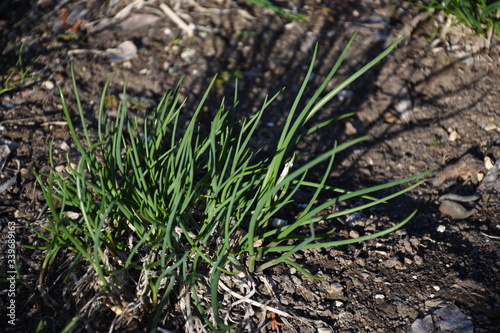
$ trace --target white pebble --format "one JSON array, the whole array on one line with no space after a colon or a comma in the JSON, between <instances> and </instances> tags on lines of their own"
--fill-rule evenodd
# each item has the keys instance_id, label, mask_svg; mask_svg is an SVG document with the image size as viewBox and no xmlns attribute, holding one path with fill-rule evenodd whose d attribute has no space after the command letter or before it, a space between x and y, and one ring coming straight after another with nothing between
<instances>
[{"instance_id":1,"label":"white pebble","mask_svg":"<svg viewBox=\"0 0 500 333\"><path fill-rule=\"evenodd\" d=\"M454 130L450 132L448 139L451 143L452 142L456 141L459 137L459 135L457 131Z\"/></svg>"},{"instance_id":2,"label":"white pebble","mask_svg":"<svg viewBox=\"0 0 500 333\"><path fill-rule=\"evenodd\" d=\"M484 159L485 168L489 171L490 170L493 168L494 164L492 160L489 156L486 156Z\"/></svg>"},{"instance_id":3,"label":"white pebble","mask_svg":"<svg viewBox=\"0 0 500 333\"><path fill-rule=\"evenodd\" d=\"M335 303L335 307L340 308L344 307L345 306L343 302L336 300Z\"/></svg>"},{"instance_id":4,"label":"white pebble","mask_svg":"<svg viewBox=\"0 0 500 333\"><path fill-rule=\"evenodd\" d=\"M385 297L385 295L381 294L377 294L373 297L376 299L384 299Z\"/></svg>"},{"instance_id":5,"label":"white pebble","mask_svg":"<svg viewBox=\"0 0 500 333\"><path fill-rule=\"evenodd\" d=\"M433 288L434 290L439 291L440 289L441 288L437 285L434 285Z\"/></svg>"},{"instance_id":6,"label":"white pebble","mask_svg":"<svg viewBox=\"0 0 500 333\"><path fill-rule=\"evenodd\" d=\"M49 80L45 81L42 84L43 87L50 90L54 88L54 86L55 86L53 82Z\"/></svg>"},{"instance_id":7,"label":"white pebble","mask_svg":"<svg viewBox=\"0 0 500 333\"><path fill-rule=\"evenodd\" d=\"M446 229L447 228L443 225L439 225L437 229L438 232L443 233Z\"/></svg>"},{"instance_id":8,"label":"white pebble","mask_svg":"<svg viewBox=\"0 0 500 333\"><path fill-rule=\"evenodd\" d=\"M497 129L497 128L496 124L492 123L488 123L490 124L486 124L484 128L484 130L488 132Z\"/></svg>"},{"instance_id":9,"label":"white pebble","mask_svg":"<svg viewBox=\"0 0 500 333\"><path fill-rule=\"evenodd\" d=\"M61 150L66 151L68 151L70 147L69 146L65 141L63 141L60 146Z\"/></svg>"},{"instance_id":10,"label":"white pebble","mask_svg":"<svg viewBox=\"0 0 500 333\"><path fill-rule=\"evenodd\" d=\"M273 228L279 228L288 225L288 222L285 220L277 218L276 218L272 220L271 224Z\"/></svg>"}]
</instances>

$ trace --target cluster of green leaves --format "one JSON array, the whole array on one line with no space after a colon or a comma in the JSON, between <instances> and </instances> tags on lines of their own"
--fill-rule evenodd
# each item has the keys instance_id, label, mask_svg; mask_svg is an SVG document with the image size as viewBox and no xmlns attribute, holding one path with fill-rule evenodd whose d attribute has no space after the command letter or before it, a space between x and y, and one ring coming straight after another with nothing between
<instances>
[{"instance_id":1,"label":"cluster of green leaves","mask_svg":"<svg viewBox=\"0 0 500 333\"><path fill-rule=\"evenodd\" d=\"M0 95L8 92L28 82L36 80L40 78L43 74L32 75L33 71L33 65L25 66L23 59L23 53L25 42L23 41L20 47L18 58L16 64L8 70L8 75L3 84L3 87L0 87ZM39 58L36 58L34 63L38 62Z\"/></svg>"},{"instance_id":2,"label":"cluster of green leaves","mask_svg":"<svg viewBox=\"0 0 500 333\"><path fill-rule=\"evenodd\" d=\"M500 36L500 1L484 0L429 0L428 4L417 6L424 9L429 9L441 11L446 15L451 15L455 17L462 23L479 33L485 35L489 29L493 30L496 34ZM414 4L411 0L410 3Z\"/></svg>"},{"instance_id":3,"label":"cluster of green leaves","mask_svg":"<svg viewBox=\"0 0 500 333\"><path fill-rule=\"evenodd\" d=\"M255 136L261 117L278 95L267 97L257 113L240 121L235 118L238 101L237 89L228 107L224 98L207 130L202 130L198 118L215 78L185 127L179 119L185 102L179 100L177 90L167 92L152 114L140 126L137 118L129 119L126 101L119 104L117 119L107 119L105 85L100 105L97 143L90 139L73 72L73 82L84 139L79 137L64 97L61 92L63 108L72 137L81 156L77 165L63 173L55 171L37 176L50 209L48 235L38 232L47 242L43 271L48 271L62 249L76 252L74 267L83 262L91 265L101 283L102 292L118 309L126 296L122 287L144 275L147 282L140 299L149 300L147 311L155 312L152 331L167 310L173 288L187 287L200 315L211 329L228 328L219 317L220 301L218 286L222 274L235 274L245 266L251 274L281 263L292 265L309 276L315 278L291 258L297 251L348 244L382 236L403 226L415 213L394 226L376 233L353 239L331 241L331 232L321 235L315 233L315 223L358 211L387 201L416 187L421 181L377 200L369 194L415 180L418 176L353 192L331 187L326 184L337 153L364 140L360 138L333 147L299 167L294 166L294 152L299 141L316 130L348 115L329 120L317 125L308 125L312 117L339 92L383 58L396 46L397 42L333 90L324 95L324 89L339 67L353 41L354 35L324 81L305 105L301 107L316 57L316 49L309 69L290 111L272 159L261 160L251 148L250 139ZM270 221L289 205L298 191L311 189L313 194L297 220L276 229L271 227ZM199 277L208 277L213 318L209 318L198 297L197 288L205 282ZM364 205L331 214L325 214L325 208L353 198L367 201ZM328 165L321 180L317 182L305 181L307 173L321 163ZM315 203L323 191L336 198L317 205ZM72 219L67 215L70 210L81 212L80 218Z\"/></svg>"}]
</instances>

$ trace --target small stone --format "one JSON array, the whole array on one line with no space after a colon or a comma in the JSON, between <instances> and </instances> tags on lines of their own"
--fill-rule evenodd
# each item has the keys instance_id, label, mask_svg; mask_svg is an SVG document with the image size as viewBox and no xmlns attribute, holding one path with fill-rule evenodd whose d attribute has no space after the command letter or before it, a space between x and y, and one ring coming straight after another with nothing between
<instances>
[{"instance_id":1,"label":"small stone","mask_svg":"<svg viewBox=\"0 0 500 333\"><path fill-rule=\"evenodd\" d=\"M108 61L115 62L126 62L130 60L135 57L136 57L137 53L137 48L135 44L131 41L126 41L120 44L119 44L117 48L110 48L105 51L108 56ZM130 67L125 67L125 64L124 65L125 68L131 68L131 62Z\"/></svg>"},{"instance_id":2,"label":"small stone","mask_svg":"<svg viewBox=\"0 0 500 333\"><path fill-rule=\"evenodd\" d=\"M398 263L394 265L394 268L397 270L404 270L404 267L400 264Z\"/></svg>"},{"instance_id":3,"label":"small stone","mask_svg":"<svg viewBox=\"0 0 500 333\"><path fill-rule=\"evenodd\" d=\"M463 206L458 203L454 201L446 200L444 200L439 207L439 211L443 214L449 216L454 219L465 219L469 217L474 214L473 210L469 211L464 208Z\"/></svg>"},{"instance_id":4,"label":"small stone","mask_svg":"<svg viewBox=\"0 0 500 333\"><path fill-rule=\"evenodd\" d=\"M317 329L317 332L320 333L332 333L333 331L334 330L329 327L321 327Z\"/></svg>"},{"instance_id":5,"label":"small stone","mask_svg":"<svg viewBox=\"0 0 500 333\"><path fill-rule=\"evenodd\" d=\"M340 308L344 307L346 305L342 302L337 300L335 302L335 307Z\"/></svg>"},{"instance_id":6,"label":"small stone","mask_svg":"<svg viewBox=\"0 0 500 333\"><path fill-rule=\"evenodd\" d=\"M408 95L408 98L405 98L397 102L394 106L395 109L401 114L402 114L412 109L412 104L411 100Z\"/></svg>"},{"instance_id":7,"label":"small stone","mask_svg":"<svg viewBox=\"0 0 500 333\"><path fill-rule=\"evenodd\" d=\"M52 81L48 80L42 83L42 87L43 87L49 90L53 89L55 85L54 84Z\"/></svg>"},{"instance_id":8,"label":"small stone","mask_svg":"<svg viewBox=\"0 0 500 333\"><path fill-rule=\"evenodd\" d=\"M181 59L182 59L186 61L192 60L191 59L196 53L195 49L187 48L186 49L182 51L180 55Z\"/></svg>"},{"instance_id":9,"label":"small stone","mask_svg":"<svg viewBox=\"0 0 500 333\"><path fill-rule=\"evenodd\" d=\"M383 118L385 122L391 124L395 122L396 122L397 118L393 113L389 112L385 112L383 115Z\"/></svg>"},{"instance_id":10,"label":"small stone","mask_svg":"<svg viewBox=\"0 0 500 333\"><path fill-rule=\"evenodd\" d=\"M357 238L359 237L359 233L357 231L353 230L352 229L349 233L350 238Z\"/></svg>"},{"instance_id":11,"label":"small stone","mask_svg":"<svg viewBox=\"0 0 500 333\"><path fill-rule=\"evenodd\" d=\"M459 135L457 131L453 130L449 133L449 135L448 139L451 143L452 142L456 141L459 137Z\"/></svg>"},{"instance_id":12,"label":"small stone","mask_svg":"<svg viewBox=\"0 0 500 333\"><path fill-rule=\"evenodd\" d=\"M484 173L480 172L478 174L477 172L476 178L477 176L478 183L482 181L483 180L485 176Z\"/></svg>"},{"instance_id":13,"label":"small stone","mask_svg":"<svg viewBox=\"0 0 500 333\"><path fill-rule=\"evenodd\" d=\"M288 223L287 221L283 219L282 219L277 218L273 219L271 223L272 227L276 229L284 226L288 225Z\"/></svg>"},{"instance_id":14,"label":"small stone","mask_svg":"<svg viewBox=\"0 0 500 333\"><path fill-rule=\"evenodd\" d=\"M66 216L72 220L76 220L80 218L81 214L80 213L68 211L67 213L66 211Z\"/></svg>"},{"instance_id":15,"label":"small stone","mask_svg":"<svg viewBox=\"0 0 500 333\"><path fill-rule=\"evenodd\" d=\"M493 161L492 160L489 156L486 156L484 159L484 163L485 167L488 171L492 169L494 165Z\"/></svg>"},{"instance_id":16,"label":"small stone","mask_svg":"<svg viewBox=\"0 0 500 333\"><path fill-rule=\"evenodd\" d=\"M485 132L486 130L487 132L492 131L497 129L497 125L493 123L488 123L490 124L486 124L484 128Z\"/></svg>"},{"instance_id":17,"label":"small stone","mask_svg":"<svg viewBox=\"0 0 500 333\"><path fill-rule=\"evenodd\" d=\"M340 293L342 291L343 287L340 283L336 282L335 282L331 284L330 287L329 291L337 293Z\"/></svg>"},{"instance_id":18,"label":"small stone","mask_svg":"<svg viewBox=\"0 0 500 333\"><path fill-rule=\"evenodd\" d=\"M437 285L434 285L433 288L434 290L439 291L440 289L441 288Z\"/></svg>"},{"instance_id":19,"label":"small stone","mask_svg":"<svg viewBox=\"0 0 500 333\"><path fill-rule=\"evenodd\" d=\"M296 276L295 275L291 275L290 277L292 281L295 285L302 285L302 281Z\"/></svg>"},{"instance_id":20,"label":"small stone","mask_svg":"<svg viewBox=\"0 0 500 333\"><path fill-rule=\"evenodd\" d=\"M60 146L60 148L64 151L68 151L70 147L69 146L65 141L63 141Z\"/></svg>"},{"instance_id":21,"label":"small stone","mask_svg":"<svg viewBox=\"0 0 500 333\"><path fill-rule=\"evenodd\" d=\"M341 90L337 95L338 99L341 101L342 101L347 98L351 97L353 95L353 91L351 90Z\"/></svg>"},{"instance_id":22,"label":"small stone","mask_svg":"<svg viewBox=\"0 0 500 333\"><path fill-rule=\"evenodd\" d=\"M381 294L377 294L373 297L376 299L385 299L385 295Z\"/></svg>"},{"instance_id":23,"label":"small stone","mask_svg":"<svg viewBox=\"0 0 500 333\"><path fill-rule=\"evenodd\" d=\"M346 122L345 127L345 134L349 136L357 135L358 133L356 129L352 124L351 122Z\"/></svg>"},{"instance_id":24,"label":"small stone","mask_svg":"<svg viewBox=\"0 0 500 333\"><path fill-rule=\"evenodd\" d=\"M437 229L438 232L443 233L446 229L447 228L443 225L439 225Z\"/></svg>"}]
</instances>

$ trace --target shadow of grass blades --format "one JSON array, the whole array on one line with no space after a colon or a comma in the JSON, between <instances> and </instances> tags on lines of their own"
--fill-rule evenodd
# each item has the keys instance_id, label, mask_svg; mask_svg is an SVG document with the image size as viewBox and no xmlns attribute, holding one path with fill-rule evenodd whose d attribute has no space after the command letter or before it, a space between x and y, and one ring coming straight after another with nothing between
<instances>
[{"instance_id":1,"label":"shadow of grass blades","mask_svg":"<svg viewBox=\"0 0 500 333\"><path fill-rule=\"evenodd\" d=\"M89 264L95 272L100 291L115 308L123 309L123 302L133 302L151 315L153 332L165 314L173 310L173 290L191 290L191 300L211 330L231 328L219 317L219 281L222 274L235 274L242 270L252 274L283 262L296 268L312 278L316 278L292 260L292 254L302 250L359 242L387 234L403 226L415 213L393 227L367 236L339 241L326 241L329 234L317 235L313 224L323 219L330 219L381 204L418 186L422 180L391 195L376 199L371 195L375 192L416 180L420 175L354 192L347 191L326 185L336 154L364 140L360 138L343 144L334 144L331 149L299 167L294 167L294 149L299 141L316 130L351 114L314 125L309 125L310 118L339 92L397 47L397 42L333 90L323 95L325 88L337 70L354 40L353 36L329 74L304 107L300 108L316 60L317 48L306 76L293 104L272 158L260 161L250 146L263 114L279 94L265 98L259 112L238 122L233 115L238 106L238 93L236 89L230 106L223 99L207 131L201 130L199 116L210 90L210 85L186 126L180 121L184 103L179 98L178 89L166 93L152 114L141 124L136 118L130 120L126 101L119 105L117 119L108 119L105 102L107 83L104 88L99 109L98 143L91 140L78 94L75 77L72 69L74 89L83 133L82 138L77 132L64 96L61 97L71 136L81 156L76 166L67 168L64 173L56 172L51 154L51 173L37 176L50 209L48 236L38 233L48 242L41 280L63 248L77 253L73 267L82 262ZM277 229L271 228L269 221L291 203L294 194L306 188L314 190L306 207L295 222ZM317 216L327 207L355 197L362 198L367 204L332 214ZM328 166L319 182L305 181L307 172L322 163ZM204 307L197 291L202 284L209 285L211 312ZM321 192L333 192L335 199L314 206ZM133 297L122 289L134 283L140 285ZM71 209L80 212L79 218L71 219L66 212ZM309 227L309 235L299 233L304 226ZM280 254L272 260L265 255L272 252Z\"/></svg>"}]
</instances>

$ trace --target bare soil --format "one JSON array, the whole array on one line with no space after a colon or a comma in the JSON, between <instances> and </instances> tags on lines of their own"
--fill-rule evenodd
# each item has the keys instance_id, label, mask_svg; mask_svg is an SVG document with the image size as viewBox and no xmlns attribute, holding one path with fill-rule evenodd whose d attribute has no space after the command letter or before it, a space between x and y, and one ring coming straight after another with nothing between
<instances>
[{"instance_id":1,"label":"bare soil","mask_svg":"<svg viewBox=\"0 0 500 333\"><path fill-rule=\"evenodd\" d=\"M244 1L173 1L169 3L180 18L195 28L191 37L162 12L156 0L140 9L134 8L122 20L109 21L131 1L118 1L114 8L111 1L65 1L64 5L48 0L35 5L11 4L0 15L0 83L4 82L17 61L23 40L23 67L33 66L29 75L41 75L0 96L0 146L12 141L0 185L14 176L20 164L16 183L0 194L0 216L2 239L6 241L9 223L15 222L17 244L32 244L36 238L30 229L45 203L32 171L48 169L49 144L53 139L56 164L63 164L75 150L64 122L58 85L76 111L70 69L73 64L88 125L95 126L100 95L109 74L113 74L108 93L119 99L126 80L129 98L143 99L132 111L141 114L184 76L181 93L188 98L186 113L193 109L214 75L220 73L209 104L218 105L222 96L231 96L238 77L241 116L250 115L260 106L265 96L286 87L265 118L254 145L270 152L306 71L316 42L319 46L313 86L321 83L354 31L359 35L330 86L330 90L385 49L402 34L407 34L401 45L373 69L352 84L321 111L314 121L319 122L351 111L356 114L313 135L298 147L302 159L326 150L333 144L366 135L368 139L338 157L329 184L354 190L406 177L432 169L427 182L416 190L382 205L317 226L326 229L336 228L335 239L361 236L394 225L418 208L418 213L405 227L385 237L353 245L310 251L295 255L294 260L325 280L312 280L291 267L280 264L254 280L258 287L254 300L281 308L293 317L277 316L278 325L273 325L265 312L255 306L253 319L239 325L240 331L325 332L408 332L421 324L426 316L434 314L431 332L500 332L500 175L484 160L500 161L500 48L497 35L488 40L459 25L445 29L446 21L438 15L433 19L401 0L327 1L275 2L290 11L303 13L309 23L283 17ZM7 325L6 332L33 332L42 318L46 321L44 331L58 332L82 309L53 273L42 290L38 285L40 254L18 246L19 268L25 283L16 284L16 326ZM96 318L83 318L74 331L105 332L116 314L102 305ZM110 62L104 51L131 40L138 50L131 60ZM161 327L173 331L185 331L183 322L177 313L167 315ZM441 204L440 196L451 194L481 196L477 201ZM143 331L148 321L138 318L116 331ZM0 309L5 323L8 284L2 284ZM446 311L453 314L451 319L457 326L450 328L436 318ZM290 220L300 212L298 206L281 218ZM2 279L8 270L5 255L1 255ZM63 7L69 15L65 22L60 14ZM489 174L488 186L481 185ZM274 296L263 281L272 286Z\"/></svg>"}]
</instances>

